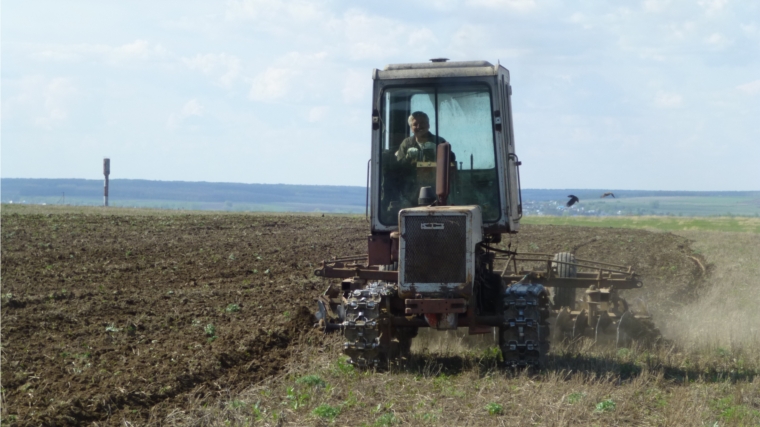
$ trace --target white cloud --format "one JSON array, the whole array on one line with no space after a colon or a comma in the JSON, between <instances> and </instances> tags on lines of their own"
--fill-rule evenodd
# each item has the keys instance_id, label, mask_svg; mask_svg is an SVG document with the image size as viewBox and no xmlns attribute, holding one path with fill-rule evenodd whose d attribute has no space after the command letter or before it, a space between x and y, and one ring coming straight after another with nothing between
<instances>
[{"instance_id":1,"label":"white cloud","mask_svg":"<svg viewBox=\"0 0 760 427\"><path fill-rule=\"evenodd\" d=\"M722 49L731 44L730 40L727 37L720 33L713 33L705 39L705 43L712 47L716 49Z\"/></svg>"},{"instance_id":2,"label":"white cloud","mask_svg":"<svg viewBox=\"0 0 760 427\"><path fill-rule=\"evenodd\" d=\"M670 0L645 0L642 5L644 10L648 12L653 12L655 13L660 12L667 8L670 4Z\"/></svg>"},{"instance_id":3,"label":"white cloud","mask_svg":"<svg viewBox=\"0 0 760 427\"><path fill-rule=\"evenodd\" d=\"M67 103L69 99L76 91L74 85L66 78L53 78L47 85L44 91L44 108L47 114L36 119L36 124L45 127L50 127L55 124L63 121L68 118Z\"/></svg>"},{"instance_id":4,"label":"white cloud","mask_svg":"<svg viewBox=\"0 0 760 427\"><path fill-rule=\"evenodd\" d=\"M78 61L93 58L113 65L126 62L143 61L165 57L167 53L166 49L161 45L138 39L132 42L117 46L113 46L102 44L50 44L29 46L31 51L30 56L35 59L46 61Z\"/></svg>"},{"instance_id":5,"label":"white cloud","mask_svg":"<svg viewBox=\"0 0 760 427\"><path fill-rule=\"evenodd\" d=\"M365 70L352 69L354 70L348 70L344 79L344 84L342 92L344 102L348 104L364 100L367 95L368 95L370 86L369 81L369 73Z\"/></svg>"},{"instance_id":6,"label":"white cloud","mask_svg":"<svg viewBox=\"0 0 760 427\"><path fill-rule=\"evenodd\" d=\"M535 0L467 0L467 5L473 7L483 7L501 10L505 10L521 12L526 12L535 9L537 5Z\"/></svg>"},{"instance_id":7,"label":"white cloud","mask_svg":"<svg viewBox=\"0 0 760 427\"><path fill-rule=\"evenodd\" d=\"M583 29L591 29L592 27L590 20L587 16L582 13L578 12L574 12L568 19L568 21L574 24L580 25Z\"/></svg>"},{"instance_id":8,"label":"white cloud","mask_svg":"<svg viewBox=\"0 0 760 427\"><path fill-rule=\"evenodd\" d=\"M191 99L184 104L178 113L171 113L167 120L166 127L170 129L175 129L187 118L193 116L202 116L204 113L204 107L195 99Z\"/></svg>"},{"instance_id":9,"label":"white cloud","mask_svg":"<svg viewBox=\"0 0 760 427\"><path fill-rule=\"evenodd\" d=\"M191 69L196 69L207 75L213 76L216 84L227 88L231 87L235 80L239 77L241 69L241 62L239 58L235 56L222 53L223 54L199 54L191 58L183 58L182 61Z\"/></svg>"},{"instance_id":10,"label":"white cloud","mask_svg":"<svg viewBox=\"0 0 760 427\"><path fill-rule=\"evenodd\" d=\"M657 94L654 101L655 105L660 108L679 108L682 104L682 97L680 94L660 91Z\"/></svg>"},{"instance_id":11,"label":"white cloud","mask_svg":"<svg viewBox=\"0 0 760 427\"><path fill-rule=\"evenodd\" d=\"M227 20L238 20L242 18L249 19L257 19L269 20L279 18L284 18L295 23L300 23L317 20L323 18L325 14L324 5L317 1L306 1L302 0L296 1L262 0L239 0L228 2L228 7L226 13Z\"/></svg>"},{"instance_id":12,"label":"white cloud","mask_svg":"<svg viewBox=\"0 0 760 427\"><path fill-rule=\"evenodd\" d=\"M257 101L272 101L283 97L287 94L291 84L291 80L296 76L297 72L291 68L285 68L269 67L263 72L256 76L253 81L249 95L250 98Z\"/></svg>"},{"instance_id":13,"label":"white cloud","mask_svg":"<svg viewBox=\"0 0 760 427\"><path fill-rule=\"evenodd\" d=\"M307 120L311 123L315 123L320 121L324 119L327 115L329 111L329 106L317 106L319 107L314 107L310 109L307 116Z\"/></svg>"},{"instance_id":14,"label":"white cloud","mask_svg":"<svg viewBox=\"0 0 760 427\"><path fill-rule=\"evenodd\" d=\"M753 95L756 94L760 94L760 80L756 80L751 82L737 86L736 89L737 89L747 94Z\"/></svg>"},{"instance_id":15,"label":"white cloud","mask_svg":"<svg viewBox=\"0 0 760 427\"><path fill-rule=\"evenodd\" d=\"M229 3L226 14L228 19L239 21L252 21L256 31L267 33L271 36L276 37L279 43L294 42L301 46L311 45L320 47L332 52L334 56L354 60L372 59L377 60L404 55L424 56L438 45L438 39L434 31L418 22L407 23L403 20L376 13L370 13L358 8L351 8L342 11L318 1L237 0ZM510 0L519 2L528 0Z\"/></svg>"},{"instance_id":16,"label":"white cloud","mask_svg":"<svg viewBox=\"0 0 760 427\"><path fill-rule=\"evenodd\" d=\"M708 16L716 13L721 11L725 7L729 0L701 0L697 2L705 11Z\"/></svg>"},{"instance_id":17,"label":"white cloud","mask_svg":"<svg viewBox=\"0 0 760 427\"><path fill-rule=\"evenodd\" d=\"M203 115L204 108L196 99L192 99L186 102L181 111L181 112L184 117L195 116L199 116Z\"/></svg>"},{"instance_id":18,"label":"white cloud","mask_svg":"<svg viewBox=\"0 0 760 427\"><path fill-rule=\"evenodd\" d=\"M758 32L758 27L756 24L752 23L750 24L740 24L739 26L744 34L748 36L752 36L757 34Z\"/></svg>"},{"instance_id":19,"label":"white cloud","mask_svg":"<svg viewBox=\"0 0 760 427\"><path fill-rule=\"evenodd\" d=\"M72 49L69 47L43 47L31 53L30 56L34 59L45 61L71 61L80 59L81 55L76 49Z\"/></svg>"},{"instance_id":20,"label":"white cloud","mask_svg":"<svg viewBox=\"0 0 760 427\"><path fill-rule=\"evenodd\" d=\"M49 78L38 75L23 77L12 90L16 92L16 96L10 96L3 104L3 121L16 118L26 121L37 127L49 129L59 126L67 122L70 114L71 105L74 100L78 90L69 78L61 77Z\"/></svg>"},{"instance_id":21,"label":"white cloud","mask_svg":"<svg viewBox=\"0 0 760 427\"><path fill-rule=\"evenodd\" d=\"M583 23L585 20L585 15L579 12L575 12L569 17L569 21L573 23Z\"/></svg>"},{"instance_id":22,"label":"white cloud","mask_svg":"<svg viewBox=\"0 0 760 427\"><path fill-rule=\"evenodd\" d=\"M671 23L667 25L667 29L671 37L679 40L683 40L691 37L694 32L696 28L696 24L693 22L686 21L688 22L683 22Z\"/></svg>"},{"instance_id":23,"label":"white cloud","mask_svg":"<svg viewBox=\"0 0 760 427\"><path fill-rule=\"evenodd\" d=\"M460 0L420 0L417 2L421 5L424 5L425 9L439 11L450 12L456 10L460 5Z\"/></svg>"},{"instance_id":24,"label":"white cloud","mask_svg":"<svg viewBox=\"0 0 760 427\"><path fill-rule=\"evenodd\" d=\"M405 45L402 41L411 32L410 28L397 21L382 17L370 15L358 10L351 10L345 13L339 26L344 29L344 42L348 44L348 51L352 59L373 59L377 60L397 55Z\"/></svg>"},{"instance_id":25,"label":"white cloud","mask_svg":"<svg viewBox=\"0 0 760 427\"><path fill-rule=\"evenodd\" d=\"M458 56L465 58L478 56L480 52L474 52L474 47L481 46L488 46L486 33L481 26L471 25L467 24L460 27L452 36L449 49Z\"/></svg>"},{"instance_id":26,"label":"white cloud","mask_svg":"<svg viewBox=\"0 0 760 427\"><path fill-rule=\"evenodd\" d=\"M408 44L412 50L423 51L427 50L428 48L437 43L437 39L433 31L427 28L422 28L411 32L408 37Z\"/></svg>"},{"instance_id":27,"label":"white cloud","mask_svg":"<svg viewBox=\"0 0 760 427\"><path fill-rule=\"evenodd\" d=\"M256 101L274 101L289 97L293 99L301 99L305 97L314 96L324 90L324 84L329 72L325 71L330 68L326 63L328 56L326 52L303 53L299 52L290 52L268 63L273 64L252 78L249 98ZM291 91L296 85L299 90ZM303 64L309 64L305 68Z\"/></svg>"},{"instance_id":28,"label":"white cloud","mask_svg":"<svg viewBox=\"0 0 760 427\"><path fill-rule=\"evenodd\" d=\"M112 59L116 61L145 60L162 56L166 53L164 48L160 45L156 44L152 45L146 40L136 40L136 41L114 48L109 52Z\"/></svg>"}]
</instances>

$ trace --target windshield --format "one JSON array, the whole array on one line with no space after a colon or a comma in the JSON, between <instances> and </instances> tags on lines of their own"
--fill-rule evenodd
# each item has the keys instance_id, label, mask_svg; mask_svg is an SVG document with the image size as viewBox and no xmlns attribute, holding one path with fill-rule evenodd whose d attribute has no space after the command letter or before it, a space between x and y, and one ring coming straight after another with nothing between
<instances>
[{"instance_id":1,"label":"windshield","mask_svg":"<svg viewBox=\"0 0 760 427\"><path fill-rule=\"evenodd\" d=\"M452 148L451 179L449 203L453 205L481 205L484 223L499 220L499 194L492 119L491 95L488 87L484 85L441 88L437 87L403 87L386 89L382 98L380 197L380 222L386 225L397 225L399 209L417 206L420 187L429 186L435 190L436 164L436 146L443 142L449 142Z\"/></svg>"}]
</instances>

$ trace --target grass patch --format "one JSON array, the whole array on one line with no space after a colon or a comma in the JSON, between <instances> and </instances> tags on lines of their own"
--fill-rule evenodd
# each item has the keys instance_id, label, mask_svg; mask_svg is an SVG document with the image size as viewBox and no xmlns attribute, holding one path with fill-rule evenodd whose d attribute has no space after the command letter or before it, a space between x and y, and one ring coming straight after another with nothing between
<instances>
[{"instance_id":1,"label":"grass patch","mask_svg":"<svg viewBox=\"0 0 760 427\"><path fill-rule=\"evenodd\" d=\"M302 377L301 377L296 380L296 384L302 384L314 387L325 387L326 383L317 375L307 375Z\"/></svg>"},{"instance_id":2,"label":"grass patch","mask_svg":"<svg viewBox=\"0 0 760 427\"><path fill-rule=\"evenodd\" d=\"M615 410L616 406L616 404L614 400L610 399L605 399L597 404L595 408L595 412L610 412Z\"/></svg>"},{"instance_id":3,"label":"grass patch","mask_svg":"<svg viewBox=\"0 0 760 427\"><path fill-rule=\"evenodd\" d=\"M342 336L324 336L324 349L317 351L305 344L288 364L289 375L270 379L250 389L235 399L260 402L258 411L265 423L276 424L274 418L286 425L314 425L314 419L331 423L340 418L350 425L381 426L404 425L492 425L496 416L507 425L553 425L557 419L569 425L604 425L611 420L624 420L633 425L684 425L684 419L695 425L754 425L760 422L760 416L750 402L760 391L760 353L753 348L734 349L729 357L721 355L713 348L694 348L688 351L673 347L646 350L635 346L624 349L596 346L590 341L582 341L554 348L548 358L546 368L538 373L507 371L483 359L483 348L463 352L461 346L443 352L417 351L405 364L389 366L385 371L354 371L341 355ZM744 374L737 375L740 359ZM195 412L194 419L204 417L203 413Z\"/></svg>"},{"instance_id":4,"label":"grass patch","mask_svg":"<svg viewBox=\"0 0 760 427\"><path fill-rule=\"evenodd\" d=\"M311 412L315 415L321 418L327 419L331 420L335 418L339 415L341 411L340 407L335 406L331 406L328 404L321 404Z\"/></svg>"},{"instance_id":5,"label":"grass patch","mask_svg":"<svg viewBox=\"0 0 760 427\"><path fill-rule=\"evenodd\" d=\"M659 216L609 217L585 217L579 216L575 217L555 216L526 216L521 219L521 224L538 225L563 225L593 227L648 229L667 231L682 231L691 230L733 232L760 233L760 218L750 217L663 217Z\"/></svg>"},{"instance_id":6,"label":"grass patch","mask_svg":"<svg viewBox=\"0 0 760 427\"><path fill-rule=\"evenodd\" d=\"M575 404L579 402L585 397L585 393L577 392L575 392L568 395L567 402L570 404Z\"/></svg>"},{"instance_id":7,"label":"grass patch","mask_svg":"<svg viewBox=\"0 0 760 427\"><path fill-rule=\"evenodd\" d=\"M379 427L391 426L398 423L399 421L393 413L386 413L379 416L375 421L373 425Z\"/></svg>"},{"instance_id":8,"label":"grass patch","mask_svg":"<svg viewBox=\"0 0 760 427\"><path fill-rule=\"evenodd\" d=\"M489 415L502 415L504 410L502 405L497 403L492 402L487 404L485 408Z\"/></svg>"}]
</instances>

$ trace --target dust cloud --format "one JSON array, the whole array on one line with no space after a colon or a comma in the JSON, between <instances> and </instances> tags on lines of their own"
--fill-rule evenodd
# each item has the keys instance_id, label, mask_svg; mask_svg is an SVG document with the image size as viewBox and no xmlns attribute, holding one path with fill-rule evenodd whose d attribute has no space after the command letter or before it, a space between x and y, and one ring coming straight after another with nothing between
<instances>
[{"instance_id":1,"label":"dust cloud","mask_svg":"<svg viewBox=\"0 0 760 427\"><path fill-rule=\"evenodd\" d=\"M706 268L707 272L694 300L676 310L666 324L661 325L664 334L678 344L688 348L716 347L734 350L760 348L760 265L760 235L747 233L691 231L677 233L692 240L691 249L696 253L703 255L707 262Z\"/></svg>"}]
</instances>

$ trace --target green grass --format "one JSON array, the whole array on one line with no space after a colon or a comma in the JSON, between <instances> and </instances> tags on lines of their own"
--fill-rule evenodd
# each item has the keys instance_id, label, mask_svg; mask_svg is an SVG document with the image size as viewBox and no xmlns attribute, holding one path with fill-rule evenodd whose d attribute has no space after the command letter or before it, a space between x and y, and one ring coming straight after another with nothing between
<instances>
[{"instance_id":1,"label":"green grass","mask_svg":"<svg viewBox=\"0 0 760 427\"><path fill-rule=\"evenodd\" d=\"M423 425L704 425L758 425L760 417L755 401L759 388L760 359L754 347L735 352L727 359L704 349L684 351L669 347L655 350L635 347L626 350L595 346L589 341L556 348L550 355L546 369L536 373L505 371L491 361L484 363L475 354L433 353L417 354L410 365L394 367L385 372L368 371L347 375L335 368L341 361L342 338L338 336L324 336L324 351L316 352L309 346L299 347L289 365L292 375L270 378L233 398L244 404L202 407L198 405L186 414L187 420L208 419L217 421L203 425L222 426L222 420L234 420L233 425L244 425L249 420L261 420L264 425L274 425L282 420L284 425L362 425L366 426ZM747 371L737 375L735 360L746 359ZM622 367L633 364L640 368L629 375L622 373ZM318 387L324 381L329 387Z\"/></svg>"},{"instance_id":2,"label":"green grass","mask_svg":"<svg viewBox=\"0 0 760 427\"><path fill-rule=\"evenodd\" d=\"M491 403L487 404L485 408L489 415L501 415L503 412L503 407L502 405L497 403L491 402Z\"/></svg>"},{"instance_id":3,"label":"green grass","mask_svg":"<svg viewBox=\"0 0 760 427\"><path fill-rule=\"evenodd\" d=\"M576 226L622 228L651 229L665 231L687 231L691 230L760 233L760 218L746 217L666 217L652 216L630 217L586 217L528 216L522 218L521 223L529 225L569 225Z\"/></svg>"},{"instance_id":4,"label":"green grass","mask_svg":"<svg viewBox=\"0 0 760 427\"><path fill-rule=\"evenodd\" d=\"M296 380L296 384L304 384L308 386L317 387L325 387L326 383L317 375L306 375Z\"/></svg>"},{"instance_id":5,"label":"green grass","mask_svg":"<svg viewBox=\"0 0 760 427\"><path fill-rule=\"evenodd\" d=\"M595 408L595 412L605 412L614 411L616 407L616 403L611 399L605 399L597 404Z\"/></svg>"},{"instance_id":6,"label":"green grass","mask_svg":"<svg viewBox=\"0 0 760 427\"><path fill-rule=\"evenodd\" d=\"M331 420L337 417L340 413L340 408L336 406L331 406L327 404L322 404L313 410L312 413L317 416L321 418L325 418Z\"/></svg>"}]
</instances>

